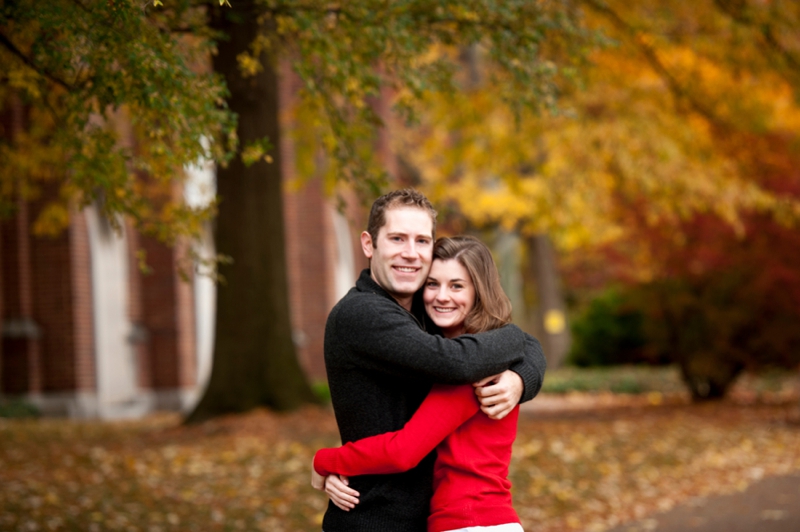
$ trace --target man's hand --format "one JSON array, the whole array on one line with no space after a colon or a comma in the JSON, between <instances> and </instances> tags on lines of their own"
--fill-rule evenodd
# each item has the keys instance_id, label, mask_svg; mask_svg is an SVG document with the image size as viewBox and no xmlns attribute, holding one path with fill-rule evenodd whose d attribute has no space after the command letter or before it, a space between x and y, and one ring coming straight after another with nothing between
<instances>
[{"instance_id":1,"label":"man's hand","mask_svg":"<svg viewBox=\"0 0 800 532\"><path fill-rule=\"evenodd\" d=\"M519 402L524 391L524 385L521 377L510 369L500 374L488 377L474 384L476 394L481 405L481 409L490 419L500 420L510 413Z\"/></svg>"},{"instance_id":2,"label":"man's hand","mask_svg":"<svg viewBox=\"0 0 800 532\"><path fill-rule=\"evenodd\" d=\"M349 481L347 477L340 475L331 475L325 478L324 489L329 496L331 500L336 506L345 511L348 511L353 508L359 503L358 497L360 493L349 487Z\"/></svg>"}]
</instances>

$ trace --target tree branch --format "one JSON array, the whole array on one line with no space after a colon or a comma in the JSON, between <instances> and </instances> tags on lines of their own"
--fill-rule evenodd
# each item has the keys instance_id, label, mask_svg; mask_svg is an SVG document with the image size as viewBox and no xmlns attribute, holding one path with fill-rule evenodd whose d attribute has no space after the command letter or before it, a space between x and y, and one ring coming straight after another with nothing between
<instances>
[{"instance_id":1,"label":"tree branch","mask_svg":"<svg viewBox=\"0 0 800 532\"><path fill-rule=\"evenodd\" d=\"M36 72L57 84L70 91L74 90L75 87L57 76L44 69L40 68L28 57L11 42L4 34L0 33L0 43L7 48L10 52L18 57L23 63Z\"/></svg>"},{"instance_id":2,"label":"tree branch","mask_svg":"<svg viewBox=\"0 0 800 532\"><path fill-rule=\"evenodd\" d=\"M744 7L738 4L735 5L728 0L714 0L715 5L725 14L737 23L743 26L751 28L757 28L764 40L764 44L782 59L794 71L800 74L800 60L796 57L779 41L774 32L772 24L768 23L760 23L753 17L744 11Z\"/></svg>"},{"instance_id":3,"label":"tree branch","mask_svg":"<svg viewBox=\"0 0 800 532\"><path fill-rule=\"evenodd\" d=\"M650 65L665 82L675 98L688 102L693 110L711 122L720 125L725 125L725 121L691 95L680 82L669 70L659 58L654 48L642 39L638 32L617 13L601 0L580 0L586 5L611 21L613 25L626 34Z\"/></svg>"}]
</instances>

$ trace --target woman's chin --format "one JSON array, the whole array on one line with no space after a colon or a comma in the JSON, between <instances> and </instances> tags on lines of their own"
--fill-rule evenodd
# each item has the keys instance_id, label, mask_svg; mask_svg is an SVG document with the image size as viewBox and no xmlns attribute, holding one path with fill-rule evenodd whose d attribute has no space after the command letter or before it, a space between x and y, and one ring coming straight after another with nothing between
<instances>
[{"instance_id":1,"label":"woman's chin","mask_svg":"<svg viewBox=\"0 0 800 532\"><path fill-rule=\"evenodd\" d=\"M465 333L464 332L463 327L463 322L455 325L448 321L441 320L437 324L436 320L433 320L435 324L439 327L444 337L449 338L453 338Z\"/></svg>"}]
</instances>

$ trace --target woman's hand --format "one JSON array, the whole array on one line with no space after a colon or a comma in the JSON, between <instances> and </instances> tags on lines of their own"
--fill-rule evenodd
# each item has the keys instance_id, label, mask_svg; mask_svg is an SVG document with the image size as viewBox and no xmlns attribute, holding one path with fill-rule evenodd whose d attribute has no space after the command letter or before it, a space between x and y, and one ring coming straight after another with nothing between
<instances>
[{"instance_id":1,"label":"woman's hand","mask_svg":"<svg viewBox=\"0 0 800 532\"><path fill-rule=\"evenodd\" d=\"M315 471L314 466L314 461L312 457L311 478L311 484L313 488L321 491L325 489L325 482L326 478Z\"/></svg>"},{"instance_id":2,"label":"woman's hand","mask_svg":"<svg viewBox=\"0 0 800 532\"><path fill-rule=\"evenodd\" d=\"M349 481L347 477L339 475L331 475L324 478L324 490L329 496L332 502L339 508L345 511L348 511L353 508L359 503L359 493L353 489L349 487Z\"/></svg>"}]
</instances>

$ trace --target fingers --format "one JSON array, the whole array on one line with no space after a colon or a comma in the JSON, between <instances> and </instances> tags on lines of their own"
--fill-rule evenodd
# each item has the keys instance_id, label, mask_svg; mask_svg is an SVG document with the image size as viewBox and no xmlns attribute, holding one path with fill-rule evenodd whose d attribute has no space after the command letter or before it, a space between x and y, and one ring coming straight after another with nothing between
<instances>
[{"instance_id":1,"label":"fingers","mask_svg":"<svg viewBox=\"0 0 800 532\"><path fill-rule=\"evenodd\" d=\"M487 385L488 384L496 382L500 377L503 374L497 374L499 375L495 375L487 377L473 384L473 386L478 387L482 387Z\"/></svg>"},{"instance_id":2,"label":"fingers","mask_svg":"<svg viewBox=\"0 0 800 532\"><path fill-rule=\"evenodd\" d=\"M511 400L511 393L506 386L499 384L476 388L475 389L475 393L482 406L487 407L496 404L506 402Z\"/></svg>"},{"instance_id":3,"label":"fingers","mask_svg":"<svg viewBox=\"0 0 800 532\"><path fill-rule=\"evenodd\" d=\"M325 482L325 490L328 494L331 500L336 506L345 511L348 511L353 508L359 503L359 493L348 486L349 480L345 477L340 477L336 475L330 475Z\"/></svg>"},{"instance_id":4,"label":"fingers","mask_svg":"<svg viewBox=\"0 0 800 532\"><path fill-rule=\"evenodd\" d=\"M481 406L481 409L490 419L497 420L503 419L505 417L514 409L515 404L511 404L507 402L496 404L485 406Z\"/></svg>"},{"instance_id":5,"label":"fingers","mask_svg":"<svg viewBox=\"0 0 800 532\"><path fill-rule=\"evenodd\" d=\"M475 388L475 393L481 403L485 405L506 400L510 397L510 391L500 385L495 385L479 388Z\"/></svg>"}]
</instances>

